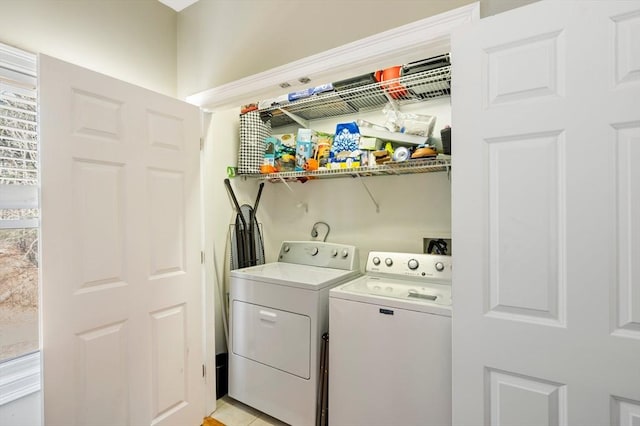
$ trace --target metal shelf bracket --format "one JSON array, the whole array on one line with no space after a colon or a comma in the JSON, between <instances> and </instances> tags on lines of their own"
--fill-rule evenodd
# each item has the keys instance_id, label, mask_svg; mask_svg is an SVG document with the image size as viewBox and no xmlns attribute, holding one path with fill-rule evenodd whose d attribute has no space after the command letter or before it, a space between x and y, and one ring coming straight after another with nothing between
<instances>
[{"instance_id":1,"label":"metal shelf bracket","mask_svg":"<svg viewBox=\"0 0 640 426\"><path fill-rule=\"evenodd\" d=\"M290 112L282 108L277 108L290 118L304 128L310 128L309 123L309 122L301 117Z\"/></svg>"},{"instance_id":2,"label":"metal shelf bracket","mask_svg":"<svg viewBox=\"0 0 640 426\"><path fill-rule=\"evenodd\" d=\"M292 193L294 200L296 200L296 207L299 208L304 207L305 213L308 213L308 205L307 203L297 199L295 196L296 195L292 188L290 186L284 179L282 176L279 176L280 181L286 186L288 190Z\"/></svg>"},{"instance_id":3,"label":"metal shelf bracket","mask_svg":"<svg viewBox=\"0 0 640 426\"><path fill-rule=\"evenodd\" d=\"M379 203L378 203L359 173L355 175L359 178L358 179L362 184L370 198L376 208L376 213L380 213L380 208Z\"/></svg>"}]
</instances>

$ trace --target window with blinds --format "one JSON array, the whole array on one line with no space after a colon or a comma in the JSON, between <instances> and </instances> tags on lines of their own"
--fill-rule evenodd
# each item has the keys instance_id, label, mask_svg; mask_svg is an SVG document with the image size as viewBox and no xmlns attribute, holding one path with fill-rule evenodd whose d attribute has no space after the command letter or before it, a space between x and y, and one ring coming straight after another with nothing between
<instances>
[{"instance_id":1,"label":"window with blinds","mask_svg":"<svg viewBox=\"0 0 640 426\"><path fill-rule=\"evenodd\" d=\"M0 81L0 184L31 185L38 185L38 169L37 164L38 152L37 147L38 143L37 132L37 109L35 88L25 88L6 82Z\"/></svg>"},{"instance_id":2,"label":"window with blinds","mask_svg":"<svg viewBox=\"0 0 640 426\"><path fill-rule=\"evenodd\" d=\"M38 232L39 220L38 197L39 173L36 76L36 56L0 43L0 335L4 336L0 343L0 362L38 351Z\"/></svg>"},{"instance_id":3,"label":"window with blinds","mask_svg":"<svg viewBox=\"0 0 640 426\"><path fill-rule=\"evenodd\" d=\"M36 58L33 54L0 44L0 229L19 226L35 227L37 217L38 155Z\"/></svg>"}]
</instances>

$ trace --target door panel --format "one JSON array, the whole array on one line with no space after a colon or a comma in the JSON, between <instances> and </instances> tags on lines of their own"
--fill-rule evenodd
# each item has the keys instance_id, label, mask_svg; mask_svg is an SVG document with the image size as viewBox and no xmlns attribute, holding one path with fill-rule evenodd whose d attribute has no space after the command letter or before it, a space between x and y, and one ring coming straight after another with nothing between
<instances>
[{"instance_id":1,"label":"door panel","mask_svg":"<svg viewBox=\"0 0 640 426\"><path fill-rule=\"evenodd\" d=\"M42 293L44 420L47 425L137 425L200 424L204 414L204 395L201 300L199 157L199 110L190 105L42 55L40 59L40 122L42 153Z\"/></svg>"},{"instance_id":2,"label":"door panel","mask_svg":"<svg viewBox=\"0 0 640 426\"><path fill-rule=\"evenodd\" d=\"M566 424L566 386L530 377L512 374L492 369L487 369L487 381L489 385L488 398L491 403L488 412L492 424L509 426L554 425Z\"/></svg>"},{"instance_id":3,"label":"door panel","mask_svg":"<svg viewBox=\"0 0 640 426\"><path fill-rule=\"evenodd\" d=\"M557 236L563 225L559 211L562 202L563 191L559 184L563 171L559 164L564 144L564 136L556 132L524 135L485 140L485 148L488 152L489 240L489 286L486 293L490 303L485 314L501 318L550 324L563 324L566 306L560 304L564 281L559 273L560 266L558 255L561 250ZM522 270L529 272L523 277Z\"/></svg>"},{"instance_id":4,"label":"door panel","mask_svg":"<svg viewBox=\"0 0 640 426\"><path fill-rule=\"evenodd\" d=\"M182 173L166 170L149 169L147 177L149 194L150 216L150 243L151 252L149 269L150 279L155 279L174 274L183 274L185 261L184 257L185 237L184 196L183 192L184 186L184 177Z\"/></svg>"},{"instance_id":5,"label":"door panel","mask_svg":"<svg viewBox=\"0 0 640 426\"><path fill-rule=\"evenodd\" d=\"M452 216L456 253L453 274L453 424L578 424L582 425L633 424L640 401L640 340L637 261L640 245L638 171L640 112L640 3L631 1L542 1L482 20L455 33L452 40L453 61L452 100L453 122Z\"/></svg>"},{"instance_id":6,"label":"door panel","mask_svg":"<svg viewBox=\"0 0 640 426\"><path fill-rule=\"evenodd\" d=\"M80 259L77 278L78 292L95 291L116 285L126 285L125 268L125 234L124 165L93 161L73 159L73 197L75 204L72 213L76 228L74 245L76 258ZM96 228L95 223L101 223L100 227ZM95 253L102 253L96 257Z\"/></svg>"},{"instance_id":7,"label":"door panel","mask_svg":"<svg viewBox=\"0 0 640 426\"><path fill-rule=\"evenodd\" d=\"M640 339L640 261L640 238L638 234L640 227L640 167L636 166L640 163L640 122L615 128L615 148L618 154L615 163L617 192L618 230L617 234L618 244L618 271L617 296L614 300L613 311L617 313L614 327L614 334Z\"/></svg>"},{"instance_id":8,"label":"door panel","mask_svg":"<svg viewBox=\"0 0 640 426\"><path fill-rule=\"evenodd\" d=\"M483 54L487 73L484 88L484 103L486 108L498 107L502 104L508 103L534 101L549 97L564 96L564 38L559 30L530 36L511 42L487 48Z\"/></svg>"},{"instance_id":9,"label":"door panel","mask_svg":"<svg viewBox=\"0 0 640 426\"><path fill-rule=\"evenodd\" d=\"M189 370L186 347L186 325L185 306L182 305L151 313L152 325L152 340L151 344L152 362L152 387L153 391L152 414L154 420L168 415L177 410L183 409L187 399L187 390L184 372Z\"/></svg>"},{"instance_id":10,"label":"door panel","mask_svg":"<svg viewBox=\"0 0 640 426\"><path fill-rule=\"evenodd\" d=\"M75 396L77 400L76 417L79 424L101 426L106 419L108 424L121 425L128 424L129 405L127 355L128 351L126 322L122 322L101 327L78 335L78 344L77 351L78 357L77 376L76 381L77 387ZM45 413L45 423L50 424L56 424L50 422Z\"/></svg>"}]
</instances>

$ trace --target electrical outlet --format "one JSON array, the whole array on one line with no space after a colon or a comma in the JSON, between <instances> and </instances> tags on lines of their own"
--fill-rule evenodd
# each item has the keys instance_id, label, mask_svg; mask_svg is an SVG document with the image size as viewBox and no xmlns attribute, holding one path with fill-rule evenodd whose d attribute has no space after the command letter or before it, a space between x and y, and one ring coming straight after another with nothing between
<instances>
[{"instance_id":1,"label":"electrical outlet","mask_svg":"<svg viewBox=\"0 0 640 426\"><path fill-rule=\"evenodd\" d=\"M451 255L452 251L451 238L425 237L423 240L423 253L429 253L429 248L431 245L431 254L442 254ZM432 241L436 242L432 246ZM446 250L446 252L443 251Z\"/></svg>"}]
</instances>

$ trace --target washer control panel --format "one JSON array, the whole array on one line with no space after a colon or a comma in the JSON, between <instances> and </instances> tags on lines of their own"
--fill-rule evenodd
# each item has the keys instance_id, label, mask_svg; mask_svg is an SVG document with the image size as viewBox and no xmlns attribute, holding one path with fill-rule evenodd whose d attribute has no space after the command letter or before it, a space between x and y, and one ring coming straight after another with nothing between
<instances>
[{"instance_id":1,"label":"washer control panel","mask_svg":"<svg viewBox=\"0 0 640 426\"><path fill-rule=\"evenodd\" d=\"M313 266L319 266L329 268L349 270L359 270L359 255L357 247L348 245L330 243L315 241L284 241L281 246L278 262L282 262Z\"/></svg>"},{"instance_id":2,"label":"washer control panel","mask_svg":"<svg viewBox=\"0 0 640 426\"><path fill-rule=\"evenodd\" d=\"M417 253L383 252L373 251L369 253L366 268L366 273L376 273L388 275L396 275L400 277L412 277L418 279L435 279L445 281L451 281L452 260L451 256L429 254Z\"/></svg>"}]
</instances>

